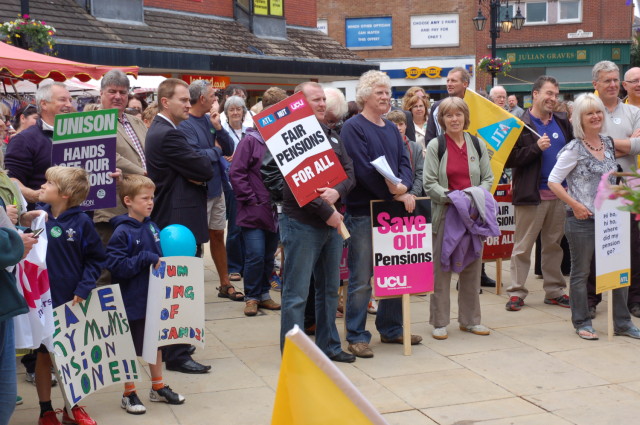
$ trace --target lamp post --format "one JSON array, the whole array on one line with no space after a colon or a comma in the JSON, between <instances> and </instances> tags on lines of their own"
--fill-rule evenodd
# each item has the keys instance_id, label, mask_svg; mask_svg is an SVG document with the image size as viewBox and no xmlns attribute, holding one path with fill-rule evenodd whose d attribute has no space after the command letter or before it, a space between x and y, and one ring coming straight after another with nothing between
<instances>
[{"instance_id":1,"label":"lamp post","mask_svg":"<svg viewBox=\"0 0 640 425\"><path fill-rule=\"evenodd\" d=\"M524 24L525 18L521 13L520 6L520 0L515 0L515 4L518 6L516 15L512 19L510 15L509 0L478 0L479 5L478 14L473 20L474 25L477 31L483 31L487 20L482 13L482 4L488 2L489 4L489 29L491 40L491 57L495 58L497 54L497 48L496 44L501 32L508 33L513 28L520 30ZM496 75L496 71L491 71L492 79L492 87L496 85L497 81ZM507 6L503 18L500 17L500 8L503 3Z\"/></svg>"}]
</instances>

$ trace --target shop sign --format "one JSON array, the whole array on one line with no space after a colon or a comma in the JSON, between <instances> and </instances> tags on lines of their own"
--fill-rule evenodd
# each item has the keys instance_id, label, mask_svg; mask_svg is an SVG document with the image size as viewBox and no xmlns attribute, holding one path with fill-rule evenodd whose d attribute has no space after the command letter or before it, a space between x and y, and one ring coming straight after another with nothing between
<instances>
[{"instance_id":1,"label":"shop sign","mask_svg":"<svg viewBox=\"0 0 640 425\"><path fill-rule=\"evenodd\" d=\"M328 20L326 19L318 19L317 22L317 29L321 32L327 35L328 35Z\"/></svg>"},{"instance_id":2,"label":"shop sign","mask_svg":"<svg viewBox=\"0 0 640 425\"><path fill-rule=\"evenodd\" d=\"M567 36L569 39L580 38L592 38L593 36L593 32L586 32L581 29L580 29L573 33L568 33Z\"/></svg>"},{"instance_id":3,"label":"shop sign","mask_svg":"<svg viewBox=\"0 0 640 425\"><path fill-rule=\"evenodd\" d=\"M373 17L371 18L354 18L345 20L346 32L346 47L352 49L386 49L392 47L392 17Z\"/></svg>"},{"instance_id":4,"label":"shop sign","mask_svg":"<svg viewBox=\"0 0 640 425\"><path fill-rule=\"evenodd\" d=\"M459 14L444 14L442 15L425 15L411 16L410 20L411 34L411 47L430 47L459 46Z\"/></svg>"},{"instance_id":5,"label":"shop sign","mask_svg":"<svg viewBox=\"0 0 640 425\"><path fill-rule=\"evenodd\" d=\"M209 81L212 85L214 89L225 89L230 83L230 77L219 76L201 75L182 75L182 80L190 84L194 81L198 80L202 80Z\"/></svg>"},{"instance_id":6,"label":"shop sign","mask_svg":"<svg viewBox=\"0 0 640 425\"><path fill-rule=\"evenodd\" d=\"M435 66L417 67L414 66L403 69L382 70L391 78L404 78L412 80L423 76L431 79L446 78L447 75L453 67L447 67L443 68ZM464 68L473 76L473 65L465 65Z\"/></svg>"},{"instance_id":7,"label":"shop sign","mask_svg":"<svg viewBox=\"0 0 640 425\"><path fill-rule=\"evenodd\" d=\"M515 52L506 52L506 58L513 64L518 65L539 64L562 63L568 63L587 62L588 58L588 51L585 49L570 48L548 49L528 49ZM501 55L499 51L497 55Z\"/></svg>"}]
</instances>

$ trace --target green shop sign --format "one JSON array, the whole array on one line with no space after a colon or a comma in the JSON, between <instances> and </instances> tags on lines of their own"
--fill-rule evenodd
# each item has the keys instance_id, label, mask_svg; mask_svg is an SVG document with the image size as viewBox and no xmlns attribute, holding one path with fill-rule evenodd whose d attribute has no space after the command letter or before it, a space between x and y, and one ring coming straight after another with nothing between
<instances>
[{"instance_id":1,"label":"green shop sign","mask_svg":"<svg viewBox=\"0 0 640 425\"><path fill-rule=\"evenodd\" d=\"M603 44L599 45L552 46L548 47L501 49L498 50L498 56L508 59L514 67L521 67L535 65L546 66L579 65L592 65L602 60L609 60L624 64L629 64L629 59L630 49L629 45L623 44Z\"/></svg>"},{"instance_id":2,"label":"green shop sign","mask_svg":"<svg viewBox=\"0 0 640 425\"><path fill-rule=\"evenodd\" d=\"M574 47L569 48L555 49L519 49L515 51L511 51L505 50L505 56L513 65L561 63L580 63L578 62L588 63L588 50L584 48Z\"/></svg>"}]
</instances>

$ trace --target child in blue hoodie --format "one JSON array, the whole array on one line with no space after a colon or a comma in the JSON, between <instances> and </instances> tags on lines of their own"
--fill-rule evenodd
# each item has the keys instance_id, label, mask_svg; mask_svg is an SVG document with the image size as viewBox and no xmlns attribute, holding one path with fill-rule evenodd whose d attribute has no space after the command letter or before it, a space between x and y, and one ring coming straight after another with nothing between
<instances>
[{"instance_id":1,"label":"child in blue hoodie","mask_svg":"<svg viewBox=\"0 0 640 425\"><path fill-rule=\"evenodd\" d=\"M115 230L107 246L107 267L111 273L113 282L120 283L124 303L137 356L142 355L149 279L149 268L152 264L158 269L162 255L158 226L149 218L153 209L155 184L148 178L142 175L126 175L120 184L119 193L123 205L127 207L129 213L114 217L110 222ZM171 404L182 404L186 400L183 396L172 391L169 386L164 385L162 377L162 361L161 350L158 351L156 364L149 364L152 380L152 387L149 397L151 401L159 401ZM147 410L138 397L134 382L127 382L120 406L130 414L144 414Z\"/></svg>"},{"instance_id":2,"label":"child in blue hoodie","mask_svg":"<svg viewBox=\"0 0 640 425\"><path fill-rule=\"evenodd\" d=\"M79 205L85 200L89 192L90 184L87 172L81 168L56 166L48 169L45 175L46 181L41 187L39 198L40 202L46 203L43 209L48 215L46 226L48 244L46 258L53 309L72 300L74 305L85 300L96 286L96 281L100 275L105 258L104 249L90 217L81 210ZM38 350L35 373L36 384L41 410L39 425L60 425L59 421L51 403L51 357L43 344ZM64 424L93 425L97 423L78 405L71 409L72 419L64 409L62 418Z\"/></svg>"}]
</instances>

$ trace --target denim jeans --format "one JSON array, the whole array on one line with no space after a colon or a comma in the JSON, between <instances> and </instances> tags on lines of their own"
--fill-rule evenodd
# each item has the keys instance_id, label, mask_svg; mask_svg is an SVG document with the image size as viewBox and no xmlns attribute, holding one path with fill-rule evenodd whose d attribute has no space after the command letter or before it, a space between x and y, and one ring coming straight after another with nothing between
<instances>
[{"instance_id":1,"label":"denim jeans","mask_svg":"<svg viewBox=\"0 0 640 425\"><path fill-rule=\"evenodd\" d=\"M587 288L587 282L590 271L590 265L592 258L595 254L595 223L593 219L579 220L572 216L565 219L565 233L570 245L571 259L570 290L570 302L573 324L576 329L592 325L588 309ZM613 310L614 330L623 332L633 326L627 306L628 287L612 290L613 298Z\"/></svg>"},{"instance_id":2,"label":"denim jeans","mask_svg":"<svg viewBox=\"0 0 640 425\"><path fill-rule=\"evenodd\" d=\"M286 270L286 282L283 286L282 297L281 326L280 342L283 349L286 334L296 323L301 329L304 325L304 315L312 274L315 280L316 345L329 357L337 354L342 351L341 344L335 321L335 316L338 303L339 267L342 251L342 238L335 229L327 226L320 228L302 223L282 213L280 223Z\"/></svg>"},{"instance_id":3,"label":"denim jeans","mask_svg":"<svg viewBox=\"0 0 640 425\"><path fill-rule=\"evenodd\" d=\"M371 219L369 216L353 216L347 215L345 222L350 233L348 257L349 279L346 315L347 339L350 344L363 342L370 343L371 333L365 329L368 303L372 292L370 281L373 275ZM393 339L402 335L402 307L401 298L380 300L376 317L376 328L382 336Z\"/></svg>"},{"instance_id":4,"label":"denim jeans","mask_svg":"<svg viewBox=\"0 0 640 425\"><path fill-rule=\"evenodd\" d=\"M0 425L7 425L15 409L17 393L15 347L13 319L12 318L0 322L0 381L2 384L0 386Z\"/></svg>"},{"instance_id":5,"label":"denim jeans","mask_svg":"<svg viewBox=\"0 0 640 425\"><path fill-rule=\"evenodd\" d=\"M255 300L262 301L270 299L269 290L271 289L269 279L272 273L274 265L274 256L277 246L279 238L278 233L274 233L266 230L245 227L241 227L242 235L245 244L246 252L244 267L244 280L245 300Z\"/></svg>"},{"instance_id":6,"label":"denim jeans","mask_svg":"<svg viewBox=\"0 0 640 425\"><path fill-rule=\"evenodd\" d=\"M230 188L226 188L224 191L226 205L227 225L226 247L228 271L230 273L242 273L244 266L245 248L240 227L236 225L237 206L234 191Z\"/></svg>"}]
</instances>

